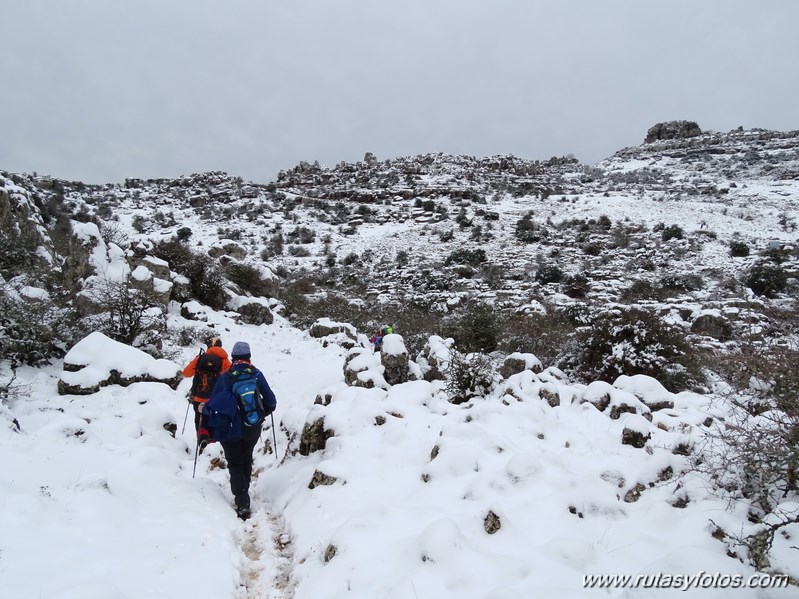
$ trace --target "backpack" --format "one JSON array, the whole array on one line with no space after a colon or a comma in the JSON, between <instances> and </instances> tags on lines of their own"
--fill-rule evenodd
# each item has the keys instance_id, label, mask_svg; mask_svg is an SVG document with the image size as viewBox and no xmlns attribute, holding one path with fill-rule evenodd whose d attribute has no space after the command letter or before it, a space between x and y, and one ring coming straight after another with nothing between
<instances>
[{"instance_id":1,"label":"backpack","mask_svg":"<svg viewBox=\"0 0 799 599\"><path fill-rule=\"evenodd\" d=\"M242 413L243 426L252 427L261 425L265 419L267 414L260 392L257 387L256 375L257 371L255 367L246 363L236 363L229 371L232 382L232 391L238 402Z\"/></svg>"},{"instance_id":2,"label":"backpack","mask_svg":"<svg viewBox=\"0 0 799 599\"><path fill-rule=\"evenodd\" d=\"M201 348L197 361L191 391L192 395L203 400L208 400L210 397L222 368L222 362L221 358L213 354L205 352Z\"/></svg>"}]
</instances>

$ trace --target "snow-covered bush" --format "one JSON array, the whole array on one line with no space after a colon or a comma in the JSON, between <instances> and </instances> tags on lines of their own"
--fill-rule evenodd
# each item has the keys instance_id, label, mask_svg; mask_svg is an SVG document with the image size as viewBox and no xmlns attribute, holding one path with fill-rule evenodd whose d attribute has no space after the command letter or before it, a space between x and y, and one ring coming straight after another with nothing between
<instances>
[{"instance_id":1,"label":"snow-covered bush","mask_svg":"<svg viewBox=\"0 0 799 599\"><path fill-rule=\"evenodd\" d=\"M13 367L23 364L32 365L40 365L52 358L62 356L66 346L74 335L72 312L69 308L58 305L45 290L28 287L19 287L3 282L0 277L0 360L8 360Z\"/></svg>"},{"instance_id":2,"label":"snow-covered bush","mask_svg":"<svg viewBox=\"0 0 799 599\"><path fill-rule=\"evenodd\" d=\"M620 375L643 374L657 379L665 385L677 390L685 389L702 378L689 354L690 349L682 331L666 323L655 314L639 307L622 307L601 313L592 324L577 330L573 353L564 363L564 367L573 370L574 375L585 380L601 380L612 382Z\"/></svg>"},{"instance_id":3,"label":"snow-covered bush","mask_svg":"<svg viewBox=\"0 0 799 599\"><path fill-rule=\"evenodd\" d=\"M447 378L446 389L450 402L457 404L463 403L473 398L486 396L495 388L500 378L490 358L484 354L478 353L463 354L453 350L450 354L449 364L445 374Z\"/></svg>"}]
</instances>

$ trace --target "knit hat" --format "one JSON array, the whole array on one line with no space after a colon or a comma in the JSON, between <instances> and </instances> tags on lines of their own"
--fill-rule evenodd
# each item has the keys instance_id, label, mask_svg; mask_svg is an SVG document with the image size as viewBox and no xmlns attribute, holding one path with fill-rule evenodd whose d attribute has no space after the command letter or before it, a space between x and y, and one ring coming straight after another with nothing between
<instances>
[{"instance_id":1,"label":"knit hat","mask_svg":"<svg viewBox=\"0 0 799 599\"><path fill-rule=\"evenodd\" d=\"M231 356L234 358L241 357L245 357L249 358L251 355L250 345L246 342L241 341L237 341L234 345L231 352Z\"/></svg>"}]
</instances>

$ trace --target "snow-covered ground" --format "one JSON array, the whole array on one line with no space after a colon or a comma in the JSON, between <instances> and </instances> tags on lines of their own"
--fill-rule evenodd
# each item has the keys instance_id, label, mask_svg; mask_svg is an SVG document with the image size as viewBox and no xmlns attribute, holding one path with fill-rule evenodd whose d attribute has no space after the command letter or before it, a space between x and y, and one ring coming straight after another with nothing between
<instances>
[{"instance_id":1,"label":"snow-covered ground","mask_svg":"<svg viewBox=\"0 0 799 599\"><path fill-rule=\"evenodd\" d=\"M334 343L326 346L278 318L272 326L239 326L223 314L209 312L209 321L229 349L236 340L247 340L278 398L277 455L263 452L270 430L256 450L256 478L252 486L254 517L245 523L235 518L226 470L210 466L223 454L216 444L199 457L194 479L194 437L191 420L182 432L188 379L175 391L160 382L110 386L88 396L58 396L59 367L20 370L0 431L4 467L0 473L0 597L14 599L175 599L210 596L214 599L352 597L414 598L657 597L791 597L796 590L722 590L584 589L583 576L592 574L739 575L745 580L755 571L726 555L723 544L710 536L711 521L735 531L746 523L746 513L711 496L699 476L670 477L686 466L686 458L671 451L676 444L701 436L705 419L724 412L710 397L686 393L672 396L650 379L635 377L585 387L564 381L558 371L522 372L505 381L491 397L456 406L447 402L439 383L413 381L385 389L348 388L343 381L344 350ZM334 434L324 449L303 457L296 451L303 425L322 417ZM613 420L586 401L604 394L639 411ZM796 577L799 571L790 540L777 540L775 567ZM651 423L641 416L649 411L637 397L662 400L664 395L675 402L675 409L656 412ZM620 443L624 427L652 435L645 449ZM638 483L644 486L637 502L624 501ZM318 394L331 396L329 405L313 404ZM190 324L172 313L172 326ZM196 348L182 351L181 359L188 362ZM126 354L126 364L149 358ZM672 507L676 499L688 499L686 507ZM178 425L175 438L163 425Z\"/></svg>"}]
</instances>

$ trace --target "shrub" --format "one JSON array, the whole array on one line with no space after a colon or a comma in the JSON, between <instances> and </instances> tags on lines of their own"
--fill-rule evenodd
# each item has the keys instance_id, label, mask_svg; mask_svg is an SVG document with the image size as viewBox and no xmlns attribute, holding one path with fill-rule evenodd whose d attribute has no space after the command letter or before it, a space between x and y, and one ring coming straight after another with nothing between
<instances>
[{"instance_id":1,"label":"shrub","mask_svg":"<svg viewBox=\"0 0 799 599\"><path fill-rule=\"evenodd\" d=\"M788 497L796 496L799 465L796 457L799 453L799 352L795 346L765 346L744 346L738 354L724 357L721 369L732 389L727 399L733 408L732 416L723 423L711 429L708 442L694 458L696 468L710 475L710 480L716 481L716 492L728 498L746 501L749 505L749 520L757 526L750 527L748 532L732 531L723 537L729 551L742 559L748 559L759 571L769 567L769 553L776 535L785 531L785 527L799 523L799 512L774 509Z\"/></svg>"},{"instance_id":2,"label":"shrub","mask_svg":"<svg viewBox=\"0 0 799 599\"><path fill-rule=\"evenodd\" d=\"M296 257L306 257L310 256L310 251L302 246L293 245L289 247L289 252L288 250L289 255Z\"/></svg>"},{"instance_id":3,"label":"shrub","mask_svg":"<svg viewBox=\"0 0 799 599\"><path fill-rule=\"evenodd\" d=\"M224 307L226 299L224 288L224 279L218 266L206 256L194 255L186 267L185 274L190 282L190 290L197 300L214 309L220 309Z\"/></svg>"},{"instance_id":4,"label":"shrub","mask_svg":"<svg viewBox=\"0 0 799 599\"><path fill-rule=\"evenodd\" d=\"M20 365L39 366L53 358L63 356L67 345L73 343L76 335L71 325L73 313L70 309L60 306L50 298L34 299L22 297L15 288L6 283L0 285L0 360L8 361L13 369Z\"/></svg>"},{"instance_id":5,"label":"shrub","mask_svg":"<svg viewBox=\"0 0 799 599\"><path fill-rule=\"evenodd\" d=\"M745 242L739 241L732 241L729 245L729 253L731 257L745 257L750 254L750 250L749 246Z\"/></svg>"},{"instance_id":6,"label":"shrub","mask_svg":"<svg viewBox=\"0 0 799 599\"><path fill-rule=\"evenodd\" d=\"M634 303L643 299L659 299L665 294L651 282L646 280L638 279L632 282L628 288L622 290L619 296L619 301L626 303Z\"/></svg>"},{"instance_id":7,"label":"shrub","mask_svg":"<svg viewBox=\"0 0 799 599\"><path fill-rule=\"evenodd\" d=\"M303 226L299 226L287 234L287 236L291 241L300 243L301 244L308 244L313 242L316 235L315 231Z\"/></svg>"},{"instance_id":8,"label":"shrub","mask_svg":"<svg viewBox=\"0 0 799 599\"><path fill-rule=\"evenodd\" d=\"M702 289L704 286L704 282L700 276L696 274L667 274L660 278L660 283L663 288L680 291L696 291Z\"/></svg>"},{"instance_id":9,"label":"shrub","mask_svg":"<svg viewBox=\"0 0 799 599\"><path fill-rule=\"evenodd\" d=\"M528 213L518 221L517 221L514 234L518 240L524 243L533 243L538 242L543 238L547 237L548 234L545 228L542 227L532 220L532 213Z\"/></svg>"},{"instance_id":10,"label":"shrub","mask_svg":"<svg viewBox=\"0 0 799 599\"><path fill-rule=\"evenodd\" d=\"M345 266L352 266L360 263L360 258L357 253L351 252L341 260L341 264Z\"/></svg>"},{"instance_id":11,"label":"shrub","mask_svg":"<svg viewBox=\"0 0 799 599\"><path fill-rule=\"evenodd\" d=\"M554 365L567 348L576 328L572 319L563 310L553 310L546 314L535 313L531 314L514 314L500 322L500 341L498 347L501 351L509 353L516 352L531 353L537 356L545 367Z\"/></svg>"},{"instance_id":12,"label":"shrub","mask_svg":"<svg viewBox=\"0 0 799 599\"><path fill-rule=\"evenodd\" d=\"M498 381L498 375L490 359L483 354L473 353L465 355L455 351L451 351L449 365L445 373L447 380L446 386L447 394L451 403L458 404L466 402L473 398L485 396L494 389Z\"/></svg>"},{"instance_id":13,"label":"shrub","mask_svg":"<svg viewBox=\"0 0 799 599\"><path fill-rule=\"evenodd\" d=\"M461 315L453 317L443 324L444 336L453 338L457 346L467 353L478 352L491 352L497 348L498 338L500 328L497 316L491 306L480 302L471 302L466 307Z\"/></svg>"},{"instance_id":14,"label":"shrub","mask_svg":"<svg viewBox=\"0 0 799 599\"><path fill-rule=\"evenodd\" d=\"M576 273L578 274L566 276L563 280L563 290L566 295L573 298L584 298L590 290L590 283L588 277L582 273Z\"/></svg>"},{"instance_id":15,"label":"shrub","mask_svg":"<svg viewBox=\"0 0 799 599\"><path fill-rule=\"evenodd\" d=\"M145 331L152 329L162 332L166 327L163 307L152 293L133 287L130 280L118 281L103 279L88 285L84 288L84 294L90 297L98 312L85 318L83 324L92 330L99 330L109 337L132 346Z\"/></svg>"},{"instance_id":16,"label":"shrub","mask_svg":"<svg viewBox=\"0 0 799 599\"><path fill-rule=\"evenodd\" d=\"M540 265L535 275L535 280L543 285L551 283L558 283L563 279L564 273L557 265L545 265Z\"/></svg>"},{"instance_id":17,"label":"shrub","mask_svg":"<svg viewBox=\"0 0 799 599\"><path fill-rule=\"evenodd\" d=\"M752 267L749 271L744 284L751 289L755 294L771 298L784 291L787 285L788 276L784 269L780 266L763 262L759 262Z\"/></svg>"},{"instance_id":18,"label":"shrub","mask_svg":"<svg viewBox=\"0 0 799 599\"><path fill-rule=\"evenodd\" d=\"M185 273L188 266L195 257L195 253L185 244L175 237L169 240L156 242L153 246L150 252L152 255L165 261L169 264L171 269L180 273Z\"/></svg>"},{"instance_id":19,"label":"shrub","mask_svg":"<svg viewBox=\"0 0 799 599\"><path fill-rule=\"evenodd\" d=\"M612 225L611 219L607 215L603 214L597 219L597 225L600 229L609 230L611 229Z\"/></svg>"},{"instance_id":20,"label":"shrub","mask_svg":"<svg viewBox=\"0 0 799 599\"><path fill-rule=\"evenodd\" d=\"M663 384L677 390L685 389L701 379L694 362L689 359L689 346L682 332L677 328L667 324L653 313L637 307L631 307L608 311L596 318L591 326L583 328L577 331L573 365L575 374L587 381L602 380L612 383L619 375L645 374L657 379Z\"/></svg>"},{"instance_id":21,"label":"shrub","mask_svg":"<svg viewBox=\"0 0 799 599\"><path fill-rule=\"evenodd\" d=\"M444 264L447 266L453 264L465 264L473 266L477 266L483 263L487 260L486 254L483 249L470 250L463 248L451 252L445 260Z\"/></svg>"},{"instance_id":22,"label":"shrub","mask_svg":"<svg viewBox=\"0 0 799 599\"><path fill-rule=\"evenodd\" d=\"M671 225L664 228L661 235L663 242L668 241L672 239L683 239L684 235L684 231L680 226L676 225Z\"/></svg>"}]
</instances>

